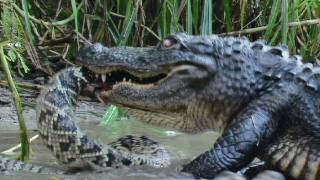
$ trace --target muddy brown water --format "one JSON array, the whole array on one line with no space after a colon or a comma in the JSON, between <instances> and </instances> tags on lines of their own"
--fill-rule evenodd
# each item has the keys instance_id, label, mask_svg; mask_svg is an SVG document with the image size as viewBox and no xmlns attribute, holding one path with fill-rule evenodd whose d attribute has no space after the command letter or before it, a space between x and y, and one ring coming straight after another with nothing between
<instances>
[{"instance_id":1,"label":"muddy brown water","mask_svg":"<svg viewBox=\"0 0 320 180\"><path fill-rule=\"evenodd\" d=\"M135 167L116 169L101 173L91 172L93 171L80 172L70 175L50 175L22 172L9 173L0 175L0 180L5 179L50 179L54 180L63 179L86 179L90 180L103 179L192 179L189 175L178 173L184 163L185 164L198 155L210 148L218 135L216 132L209 132L193 135L186 134L169 129L160 128L148 125L131 118L122 118L107 125L101 125L101 120L107 108L99 103L94 102L80 101L78 105L75 118L82 130L95 139L106 144L107 143L129 134L134 135L145 135L163 144L171 152L173 159L173 163L170 167L157 169L145 167ZM14 107L10 97L10 92L0 88L0 122L0 150L1 152L14 146L19 142L18 125ZM29 162L41 165L60 168L56 160L42 143L41 138L32 142L31 157ZM24 113L28 128L30 137L37 134L36 129L35 110L31 107L25 107ZM34 97L27 100L34 104ZM24 97L32 97L34 96L29 94Z\"/></svg>"}]
</instances>

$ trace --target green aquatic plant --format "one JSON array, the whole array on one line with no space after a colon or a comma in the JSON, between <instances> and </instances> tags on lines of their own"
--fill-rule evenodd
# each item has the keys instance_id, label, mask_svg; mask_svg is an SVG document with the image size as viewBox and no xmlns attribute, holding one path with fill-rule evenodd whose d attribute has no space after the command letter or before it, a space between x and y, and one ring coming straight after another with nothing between
<instances>
[{"instance_id":1,"label":"green aquatic plant","mask_svg":"<svg viewBox=\"0 0 320 180\"><path fill-rule=\"evenodd\" d=\"M10 71L10 68L5 55L4 52L4 47L8 45L9 41L4 41L0 42L0 58L3 70L4 71L7 78L7 81L11 90L15 105L18 117L19 124L20 130L21 151L21 154L19 159L24 160L29 158L29 142L27 133L27 129L24 118L23 113L22 101L16 87L14 80Z\"/></svg>"},{"instance_id":2,"label":"green aquatic plant","mask_svg":"<svg viewBox=\"0 0 320 180\"><path fill-rule=\"evenodd\" d=\"M2 25L3 29L3 33L4 39L9 40L11 41L7 45L4 49L4 53L7 59L13 63L17 63L18 67L18 71L20 75L22 75L30 70L26 59L25 56L26 51L25 46L24 32L23 25L19 18L15 12L12 6L9 6L3 5L3 10L0 22ZM20 71L21 69L23 72L22 74Z\"/></svg>"}]
</instances>

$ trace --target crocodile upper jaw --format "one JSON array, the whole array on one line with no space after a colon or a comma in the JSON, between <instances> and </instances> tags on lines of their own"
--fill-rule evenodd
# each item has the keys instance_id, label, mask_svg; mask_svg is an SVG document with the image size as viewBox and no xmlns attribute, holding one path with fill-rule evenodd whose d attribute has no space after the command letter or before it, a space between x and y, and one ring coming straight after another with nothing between
<instances>
[{"instance_id":1,"label":"crocodile upper jaw","mask_svg":"<svg viewBox=\"0 0 320 180\"><path fill-rule=\"evenodd\" d=\"M102 73L98 71L95 71L95 68L85 67L86 68L82 68L83 73L86 79L89 83L87 84L89 85L97 90L102 91L108 91L112 90L113 87L118 85L121 84L127 84L133 86L149 87L155 85L166 78L168 74L164 73L156 73L149 75L151 76L142 75L138 75L127 70L116 69L109 71L104 72Z\"/></svg>"}]
</instances>

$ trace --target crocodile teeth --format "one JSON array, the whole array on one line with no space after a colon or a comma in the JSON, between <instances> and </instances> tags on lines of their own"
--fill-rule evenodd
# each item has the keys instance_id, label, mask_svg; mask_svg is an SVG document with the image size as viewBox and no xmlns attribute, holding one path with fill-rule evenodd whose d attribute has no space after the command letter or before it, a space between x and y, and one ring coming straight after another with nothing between
<instances>
[{"instance_id":1,"label":"crocodile teeth","mask_svg":"<svg viewBox=\"0 0 320 180\"><path fill-rule=\"evenodd\" d=\"M102 81L105 82L106 80L106 76L107 75L103 74L101 76Z\"/></svg>"},{"instance_id":2,"label":"crocodile teeth","mask_svg":"<svg viewBox=\"0 0 320 180\"><path fill-rule=\"evenodd\" d=\"M132 81L132 79L129 79L130 84Z\"/></svg>"},{"instance_id":3,"label":"crocodile teeth","mask_svg":"<svg viewBox=\"0 0 320 180\"><path fill-rule=\"evenodd\" d=\"M99 75L97 74L95 74L95 76L98 80Z\"/></svg>"},{"instance_id":4,"label":"crocodile teeth","mask_svg":"<svg viewBox=\"0 0 320 180\"><path fill-rule=\"evenodd\" d=\"M124 76L123 81L126 81L126 78Z\"/></svg>"}]
</instances>

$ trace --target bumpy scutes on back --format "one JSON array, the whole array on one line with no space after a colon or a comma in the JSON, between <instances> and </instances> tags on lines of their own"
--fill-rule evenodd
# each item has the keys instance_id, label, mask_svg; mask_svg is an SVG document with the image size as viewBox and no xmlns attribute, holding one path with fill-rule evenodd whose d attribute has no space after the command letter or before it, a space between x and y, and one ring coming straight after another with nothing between
<instances>
[{"instance_id":1,"label":"bumpy scutes on back","mask_svg":"<svg viewBox=\"0 0 320 180\"><path fill-rule=\"evenodd\" d=\"M184 33L178 33L172 36L176 36L186 48L195 53L203 54L207 54L210 56L216 56L216 59L223 59L226 57L231 57L237 55L245 56L245 60L257 64L259 68L253 69L257 75L261 75L273 80L286 80L295 81L302 84L306 88L314 91L315 92L320 92L320 67L314 65L310 63L303 63L301 55L292 55L289 51L288 46L284 45L272 46L267 44L266 40L258 40L251 42L245 37L238 38L236 37L220 37L216 35L204 36L191 36ZM242 61L241 59L233 58L233 62ZM226 62L226 66L230 66L230 62Z\"/></svg>"},{"instance_id":2,"label":"bumpy scutes on back","mask_svg":"<svg viewBox=\"0 0 320 180\"><path fill-rule=\"evenodd\" d=\"M256 69L256 73L261 73L265 76L272 79L276 80L285 79L294 80L303 84L307 88L319 93L320 87L320 67L314 67L314 65L310 63L302 63L302 57L299 55L291 55L287 46L285 45L272 46L268 45L266 41L262 40L251 42L246 38L239 38L227 37L223 38L224 42L222 46L223 50L218 53L230 55L239 53L244 54L249 58L253 57L253 60L257 63L265 66L266 70L262 69ZM213 40L214 39L218 39L216 41L212 41L215 47L219 47L220 41L221 39L214 36ZM256 56L252 56L252 50L255 55Z\"/></svg>"}]
</instances>

